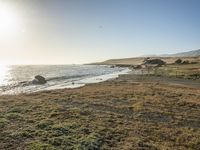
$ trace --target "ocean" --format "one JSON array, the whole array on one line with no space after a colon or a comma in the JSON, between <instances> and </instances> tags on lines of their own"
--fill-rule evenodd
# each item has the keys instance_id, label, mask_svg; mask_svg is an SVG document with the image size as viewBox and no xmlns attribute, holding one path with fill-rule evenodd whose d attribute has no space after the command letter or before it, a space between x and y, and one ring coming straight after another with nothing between
<instances>
[{"instance_id":1,"label":"ocean","mask_svg":"<svg viewBox=\"0 0 200 150\"><path fill-rule=\"evenodd\" d=\"M109 79L118 77L120 73L121 74L125 74L130 71L128 68L114 67L107 65L12 65L8 66L0 66L0 95L8 94L12 94L29 93L48 90L67 88L74 88L84 86L85 84L102 82ZM33 80L36 75L40 75L46 78L47 84L33 84Z\"/></svg>"}]
</instances>

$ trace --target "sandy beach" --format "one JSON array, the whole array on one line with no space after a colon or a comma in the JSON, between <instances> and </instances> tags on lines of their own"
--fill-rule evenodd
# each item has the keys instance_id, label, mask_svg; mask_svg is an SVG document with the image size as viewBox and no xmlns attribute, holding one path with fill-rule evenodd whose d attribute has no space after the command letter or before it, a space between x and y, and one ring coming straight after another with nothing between
<instances>
[{"instance_id":1,"label":"sandy beach","mask_svg":"<svg viewBox=\"0 0 200 150\"><path fill-rule=\"evenodd\" d=\"M194 81L190 80L186 82L182 82L173 78L169 78L165 81L160 77L143 76L130 74L128 75L123 75L118 78L100 83L91 84L75 89L64 89L40 92L29 94L23 94L15 96L0 96L0 149L89 149L93 150L100 149L125 149L129 150L136 149L150 149L154 150L159 149L198 149L200 146L200 88Z\"/></svg>"}]
</instances>

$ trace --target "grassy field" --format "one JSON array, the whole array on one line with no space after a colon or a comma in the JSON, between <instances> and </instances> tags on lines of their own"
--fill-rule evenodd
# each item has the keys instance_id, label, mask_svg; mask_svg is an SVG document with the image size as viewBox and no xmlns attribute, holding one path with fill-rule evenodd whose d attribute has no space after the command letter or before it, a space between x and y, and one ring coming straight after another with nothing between
<instances>
[{"instance_id":1,"label":"grassy field","mask_svg":"<svg viewBox=\"0 0 200 150\"><path fill-rule=\"evenodd\" d=\"M111 59L103 62L95 63L93 64L99 64L114 65L139 65L143 63L143 61L148 57L134 57L136 58L132 58L116 59ZM176 60L180 58L180 57L149 57L152 59L161 59L167 63L167 64L171 64L175 62ZM183 61L196 62L200 63L200 56L198 57L181 57L181 60Z\"/></svg>"},{"instance_id":2,"label":"grassy field","mask_svg":"<svg viewBox=\"0 0 200 150\"><path fill-rule=\"evenodd\" d=\"M183 64L179 65L175 64L169 64L158 68L154 68L153 73L154 75L165 76L181 78L196 80L200 79L200 63L196 64Z\"/></svg>"},{"instance_id":3,"label":"grassy field","mask_svg":"<svg viewBox=\"0 0 200 150\"><path fill-rule=\"evenodd\" d=\"M160 59L167 63L164 66L160 67L151 67L144 69L145 70L151 74L158 76L163 76L181 78L190 79L195 80L200 79L200 57L181 57L182 62L187 61L190 63L188 64L177 64L173 63L180 57L151 57L151 59ZM132 58L116 59L112 59L96 64L100 64L115 65L128 67L135 66L143 64L146 57L135 57L137 58Z\"/></svg>"},{"instance_id":4,"label":"grassy field","mask_svg":"<svg viewBox=\"0 0 200 150\"><path fill-rule=\"evenodd\" d=\"M123 149L128 150L132 149L149 150L182 149L180 150L199 149L200 145L200 89L193 87L187 87L183 85L175 85L163 83L161 78L159 82L151 80L147 75L144 80L139 80L133 75L127 75L114 80L101 83L88 85L84 87L76 89L67 89L27 94L23 94L15 96L0 96L0 149L4 150L19 149L42 150L46 149L50 150L57 149L78 149L89 150L108 149L119 150Z\"/></svg>"}]
</instances>

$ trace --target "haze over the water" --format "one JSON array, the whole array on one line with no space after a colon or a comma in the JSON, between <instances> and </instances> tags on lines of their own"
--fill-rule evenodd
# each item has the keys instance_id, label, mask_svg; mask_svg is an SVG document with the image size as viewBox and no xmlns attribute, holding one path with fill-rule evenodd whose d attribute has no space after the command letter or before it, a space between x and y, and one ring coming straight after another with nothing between
<instances>
[{"instance_id":1,"label":"haze over the water","mask_svg":"<svg viewBox=\"0 0 200 150\"><path fill-rule=\"evenodd\" d=\"M148 54L152 54L173 53L200 48L200 13L199 11L200 1L198 0L112 0L0 0L0 64L61 64L84 63L100 61L111 58L116 58L131 57Z\"/></svg>"}]
</instances>

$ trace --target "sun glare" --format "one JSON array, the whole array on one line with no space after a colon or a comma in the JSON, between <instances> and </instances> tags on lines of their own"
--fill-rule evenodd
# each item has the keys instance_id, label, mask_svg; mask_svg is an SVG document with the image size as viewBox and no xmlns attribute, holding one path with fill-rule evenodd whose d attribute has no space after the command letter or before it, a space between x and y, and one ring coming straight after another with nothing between
<instances>
[{"instance_id":1,"label":"sun glare","mask_svg":"<svg viewBox=\"0 0 200 150\"><path fill-rule=\"evenodd\" d=\"M2 35L7 34L13 34L17 32L18 28L17 16L16 15L14 11L14 9L12 9L12 8L5 5L0 5L0 33L1 35L4 34Z\"/></svg>"},{"instance_id":2,"label":"sun glare","mask_svg":"<svg viewBox=\"0 0 200 150\"><path fill-rule=\"evenodd\" d=\"M4 84L4 80L8 72L9 68L7 65L1 65L0 63L0 85Z\"/></svg>"}]
</instances>

